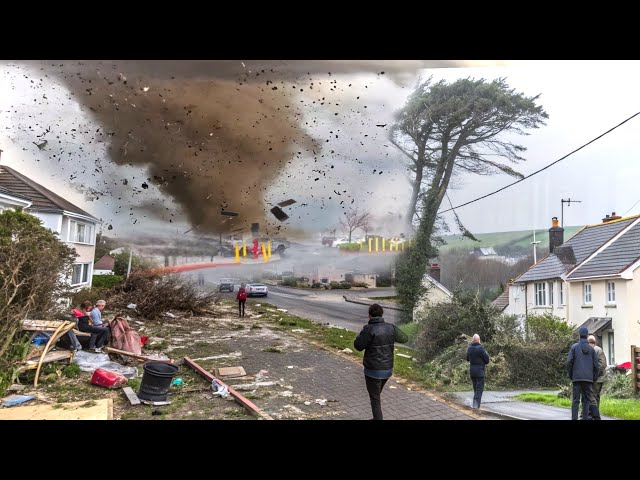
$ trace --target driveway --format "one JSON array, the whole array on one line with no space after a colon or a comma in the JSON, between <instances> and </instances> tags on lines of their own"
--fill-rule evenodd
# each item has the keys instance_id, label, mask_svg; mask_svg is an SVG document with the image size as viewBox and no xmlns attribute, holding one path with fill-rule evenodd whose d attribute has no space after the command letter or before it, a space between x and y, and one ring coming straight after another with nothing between
<instances>
[{"instance_id":1,"label":"driveway","mask_svg":"<svg viewBox=\"0 0 640 480\"><path fill-rule=\"evenodd\" d=\"M515 396L525 393L558 393L548 390L514 390L510 391L484 391L482 398L481 411L505 416L512 419L523 420L571 420L571 413L569 408L546 405L538 403L520 401L515 399ZM460 392L450 393L449 397L453 398L464 406L471 406L473 395L473 391L468 392ZM602 420L615 420L615 418L602 416Z\"/></svg>"}]
</instances>

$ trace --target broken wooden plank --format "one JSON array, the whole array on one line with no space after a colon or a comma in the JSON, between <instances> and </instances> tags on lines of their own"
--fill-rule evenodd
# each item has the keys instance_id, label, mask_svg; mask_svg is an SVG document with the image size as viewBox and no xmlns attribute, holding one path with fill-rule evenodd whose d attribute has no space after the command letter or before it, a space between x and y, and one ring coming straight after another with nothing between
<instances>
[{"instance_id":1,"label":"broken wooden plank","mask_svg":"<svg viewBox=\"0 0 640 480\"><path fill-rule=\"evenodd\" d=\"M113 420L113 403L111 399L102 399L67 403L62 403L54 404L25 406L0 409L0 420Z\"/></svg>"},{"instance_id":2,"label":"broken wooden plank","mask_svg":"<svg viewBox=\"0 0 640 480\"><path fill-rule=\"evenodd\" d=\"M197 372L211 383L214 380L228 389L229 394L249 412L253 415L255 415L267 420L273 420L273 418L263 411L249 400L232 388L220 380L200 366L188 357L184 357L184 363Z\"/></svg>"},{"instance_id":3,"label":"broken wooden plank","mask_svg":"<svg viewBox=\"0 0 640 480\"><path fill-rule=\"evenodd\" d=\"M47 353L42 363L43 364L66 360L70 360L73 356L73 352L69 351L59 350L61 351L52 351ZM37 369L40 360L34 359L26 361L23 365L18 368L18 371L22 372L28 370Z\"/></svg>"},{"instance_id":4,"label":"broken wooden plank","mask_svg":"<svg viewBox=\"0 0 640 480\"><path fill-rule=\"evenodd\" d=\"M227 367L215 368L214 372L216 377L225 377L229 378L246 376L246 373L243 367Z\"/></svg>"},{"instance_id":5,"label":"broken wooden plank","mask_svg":"<svg viewBox=\"0 0 640 480\"><path fill-rule=\"evenodd\" d=\"M135 392L133 391L131 387L123 387L123 391L129 401L131 405L138 405L141 403Z\"/></svg>"},{"instance_id":6,"label":"broken wooden plank","mask_svg":"<svg viewBox=\"0 0 640 480\"><path fill-rule=\"evenodd\" d=\"M293 204L297 201L293 199L289 199L278 203L279 208L280 207L285 207Z\"/></svg>"},{"instance_id":7,"label":"broken wooden plank","mask_svg":"<svg viewBox=\"0 0 640 480\"><path fill-rule=\"evenodd\" d=\"M75 322L70 322L64 321L55 331L51 336L45 347L38 363L34 380L34 386L37 387L40 373L42 365L46 356L49 351L55 344L62 335L65 334L75 326Z\"/></svg>"},{"instance_id":8,"label":"broken wooden plank","mask_svg":"<svg viewBox=\"0 0 640 480\"><path fill-rule=\"evenodd\" d=\"M103 347L103 351L107 353L111 353L118 354L125 356L131 357L138 360L146 362L152 361L155 362L170 363L174 363L174 360L170 359L160 359L150 358L142 355L138 355L127 351L121 350L111 347Z\"/></svg>"}]
</instances>

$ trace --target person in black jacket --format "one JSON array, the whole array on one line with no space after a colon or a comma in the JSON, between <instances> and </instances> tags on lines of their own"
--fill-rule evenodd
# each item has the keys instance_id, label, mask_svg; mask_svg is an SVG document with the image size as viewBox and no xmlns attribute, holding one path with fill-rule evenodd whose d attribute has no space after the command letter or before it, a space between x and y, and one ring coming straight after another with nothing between
<instances>
[{"instance_id":1,"label":"person in black jacket","mask_svg":"<svg viewBox=\"0 0 640 480\"><path fill-rule=\"evenodd\" d=\"M573 384L572 401L572 420L578 420L581 395L588 401L583 401L582 410L582 417L588 419L587 410L589 410L593 420L601 420L598 407L593 390L593 383L598 377L599 369L598 358L594 349L588 342L588 329L582 326L579 330L580 342L574 343L569 351L566 366L568 374Z\"/></svg>"},{"instance_id":2,"label":"person in black jacket","mask_svg":"<svg viewBox=\"0 0 640 480\"><path fill-rule=\"evenodd\" d=\"M477 334L473 334L472 343L468 346L466 358L470 363L470 376L473 384L474 394L472 408L479 409L484 388L485 374L485 366L490 361L489 356L480 342L480 336Z\"/></svg>"},{"instance_id":3,"label":"person in black jacket","mask_svg":"<svg viewBox=\"0 0 640 480\"><path fill-rule=\"evenodd\" d=\"M369 320L357 337L354 342L354 347L359 351L365 350L363 361L366 386L370 399L374 420L383 420L380 395L386 382L393 375L394 355L394 342L403 343L408 342L408 336L394 325L385 322L383 316L383 308L377 304L372 304L369 309Z\"/></svg>"}]
</instances>

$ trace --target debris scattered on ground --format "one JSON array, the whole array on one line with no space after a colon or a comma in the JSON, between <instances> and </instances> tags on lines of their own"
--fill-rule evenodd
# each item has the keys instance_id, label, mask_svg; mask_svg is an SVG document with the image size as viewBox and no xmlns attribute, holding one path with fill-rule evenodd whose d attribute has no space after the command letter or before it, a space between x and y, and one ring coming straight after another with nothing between
<instances>
[{"instance_id":1,"label":"debris scattered on ground","mask_svg":"<svg viewBox=\"0 0 640 480\"><path fill-rule=\"evenodd\" d=\"M99 354L87 352L82 350L75 353L72 361L79 366L81 371L88 372L93 372L99 368L122 374L125 378L135 378L138 376L138 372L136 368L121 365L118 363L110 361L108 353Z\"/></svg>"},{"instance_id":2,"label":"debris scattered on ground","mask_svg":"<svg viewBox=\"0 0 640 480\"><path fill-rule=\"evenodd\" d=\"M244 384L234 385L233 388L239 391L251 391L255 390L259 387L264 387L277 385L278 383L274 381L268 381L266 382L256 382Z\"/></svg>"},{"instance_id":3,"label":"debris scattered on ground","mask_svg":"<svg viewBox=\"0 0 640 480\"><path fill-rule=\"evenodd\" d=\"M148 405L155 406L161 406L170 405L171 403L172 402L168 400L162 401L153 401L140 399L141 402Z\"/></svg>"},{"instance_id":4,"label":"debris scattered on ground","mask_svg":"<svg viewBox=\"0 0 640 480\"><path fill-rule=\"evenodd\" d=\"M152 411L152 415L154 416L158 416L163 414L162 413L160 410L156 409Z\"/></svg>"},{"instance_id":5,"label":"debris scattered on ground","mask_svg":"<svg viewBox=\"0 0 640 480\"><path fill-rule=\"evenodd\" d=\"M286 312L289 310L278 308L277 311Z\"/></svg>"},{"instance_id":6,"label":"debris scattered on ground","mask_svg":"<svg viewBox=\"0 0 640 480\"><path fill-rule=\"evenodd\" d=\"M213 395L216 396L220 396L221 398L225 398L229 396L229 394L228 387L215 379L213 379L212 382L211 387L213 391Z\"/></svg>"},{"instance_id":7,"label":"debris scattered on ground","mask_svg":"<svg viewBox=\"0 0 640 480\"><path fill-rule=\"evenodd\" d=\"M234 378L239 377L246 376L246 373L243 367L227 367L215 368L214 373L216 377L221 377Z\"/></svg>"},{"instance_id":8,"label":"debris scattered on ground","mask_svg":"<svg viewBox=\"0 0 640 480\"><path fill-rule=\"evenodd\" d=\"M389 388L392 389L397 389L397 387L392 385L390 385Z\"/></svg>"},{"instance_id":9,"label":"debris scattered on ground","mask_svg":"<svg viewBox=\"0 0 640 480\"><path fill-rule=\"evenodd\" d=\"M137 306L136 304L132 303L128 304L127 307L129 309L133 309L135 310Z\"/></svg>"},{"instance_id":10,"label":"debris scattered on ground","mask_svg":"<svg viewBox=\"0 0 640 480\"><path fill-rule=\"evenodd\" d=\"M312 404L311 403L310 401L305 401L304 404L308 406Z\"/></svg>"},{"instance_id":11,"label":"debris scattered on ground","mask_svg":"<svg viewBox=\"0 0 640 480\"><path fill-rule=\"evenodd\" d=\"M161 315L163 317L173 318L177 318L176 315L173 314L169 312L166 312Z\"/></svg>"},{"instance_id":12,"label":"debris scattered on ground","mask_svg":"<svg viewBox=\"0 0 640 480\"><path fill-rule=\"evenodd\" d=\"M24 385L18 384L14 384L7 388L8 393L9 392L15 392L24 390L27 387Z\"/></svg>"},{"instance_id":13,"label":"debris scattered on ground","mask_svg":"<svg viewBox=\"0 0 640 480\"><path fill-rule=\"evenodd\" d=\"M293 366L287 366L288 369L292 369L295 367Z\"/></svg>"},{"instance_id":14,"label":"debris scattered on ground","mask_svg":"<svg viewBox=\"0 0 640 480\"><path fill-rule=\"evenodd\" d=\"M100 399L68 403L57 403L50 405L34 405L20 406L8 409L0 409L0 420L113 420L113 403L112 399Z\"/></svg>"},{"instance_id":15,"label":"debris scattered on ground","mask_svg":"<svg viewBox=\"0 0 640 480\"><path fill-rule=\"evenodd\" d=\"M306 333L306 330L302 329L292 329L294 330L290 330L294 333Z\"/></svg>"},{"instance_id":16,"label":"debris scattered on ground","mask_svg":"<svg viewBox=\"0 0 640 480\"><path fill-rule=\"evenodd\" d=\"M10 407L21 404L27 402L36 398L35 396L15 395L11 395L3 399L2 405L5 407Z\"/></svg>"},{"instance_id":17,"label":"debris scattered on ground","mask_svg":"<svg viewBox=\"0 0 640 480\"><path fill-rule=\"evenodd\" d=\"M353 354L353 351L349 348L344 348L344 349L340 351L347 354Z\"/></svg>"},{"instance_id":18,"label":"debris scattered on ground","mask_svg":"<svg viewBox=\"0 0 640 480\"><path fill-rule=\"evenodd\" d=\"M315 399L315 403L316 403L322 406L326 406L327 402L327 399Z\"/></svg>"},{"instance_id":19,"label":"debris scattered on ground","mask_svg":"<svg viewBox=\"0 0 640 480\"><path fill-rule=\"evenodd\" d=\"M172 386L180 387L183 385L183 381L182 378L174 378L171 383Z\"/></svg>"},{"instance_id":20,"label":"debris scattered on ground","mask_svg":"<svg viewBox=\"0 0 640 480\"><path fill-rule=\"evenodd\" d=\"M410 359L412 358L412 356L400 353L396 353L396 356L405 358Z\"/></svg>"},{"instance_id":21,"label":"debris scattered on ground","mask_svg":"<svg viewBox=\"0 0 640 480\"><path fill-rule=\"evenodd\" d=\"M138 405L141 403L140 400L132 389L131 387L123 387L123 391L125 395L129 401L131 405Z\"/></svg>"},{"instance_id":22,"label":"debris scattered on ground","mask_svg":"<svg viewBox=\"0 0 640 480\"><path fill-rule=\"evenodd\" d=\"M241 357L243 353L239 352L232 352L228 354L222 354L206 357L196 358L192 360L194 361L205 361L218 359L227 358L232 358Z\"/></svg>"},{"instance_id":23,"label":"debris scattered on ground","mask_svg":"<svg viewBox=\"0 0 640 480\"><path fill-rule=\"evenodd\" d=\"M97 368L94 372L91 379L91 384L108 388L118 388L122 386L127 383L127 378L120 374L107 370L101 368Z\"/></svg>"}]
</instances>

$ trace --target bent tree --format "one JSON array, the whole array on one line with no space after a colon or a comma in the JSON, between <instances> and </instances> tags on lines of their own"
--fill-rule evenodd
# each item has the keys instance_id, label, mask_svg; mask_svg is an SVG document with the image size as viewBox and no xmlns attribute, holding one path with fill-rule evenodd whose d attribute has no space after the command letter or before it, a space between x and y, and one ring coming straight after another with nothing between
<instances>
[{"instance_id":1,"label":"bent tree","mask_svg":"<svg viewBox=\"0 0 640 480\"><path fill-rule=\"evenodd\" d=\"M412 195L408 216L412 223L418 209L420 216L415 237L415 247L398 257L396 268L398 294L409 315L422 291L421 283L429 259L438 254L431 241L439 210L452 178L466 172L482 175L503 173L520 178L524 177L510 165L525 161L521 154L526 148L511 141L513 134L528 135L525 130L543 126L548 115L536 102L539 96L528 97L510 88L503 77L492 81L466 78L450 83L443 81L432 83L431 79L421 82L409 97L405 105L396 115L396 120L391 131L391 141L403 154L412 173Z\"/></svg>"}]
</instances>

